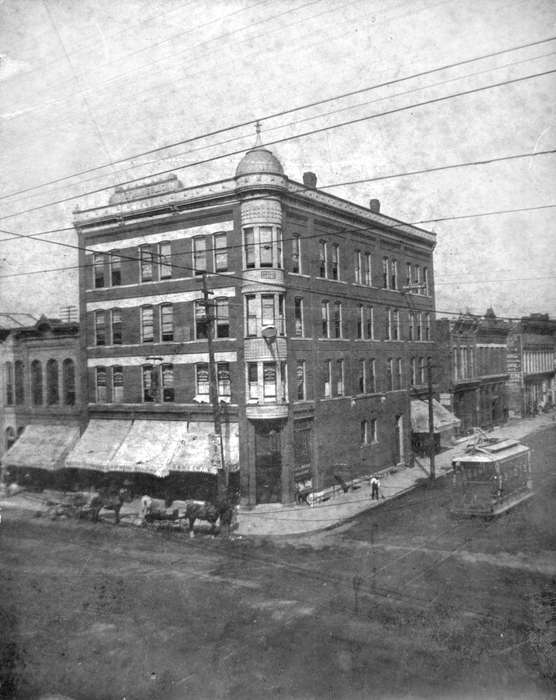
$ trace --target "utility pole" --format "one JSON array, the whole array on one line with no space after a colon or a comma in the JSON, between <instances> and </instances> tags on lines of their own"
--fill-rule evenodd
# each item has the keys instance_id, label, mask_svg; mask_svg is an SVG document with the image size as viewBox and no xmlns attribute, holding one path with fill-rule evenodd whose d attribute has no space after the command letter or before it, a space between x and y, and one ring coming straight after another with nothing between
<instances>
[{"instance_id":1,"label":"utility pole","mask_svg":"<svg viewBox=\"0 0 556 700\"><path fill-rule=\"evenodd\" d=\"M428 400L429 440L430 477L431 480L434 484L435 476L435 449L434 426L433 401L432 361L430 355L427 359Z\"/></svg>"},{"instance_id":2,"label":"utility pole","mask_svg":"<svg viewBox=\"0 0 556 700\"><path fill-rule=\"evenodd\" d=\"M220 465L219 483L221 473L224 477L224 490L227 496L228 486L228 473L225 462L224 455L222 430L221 411L218 397L217 380L217 369L214 356L213 343L214 302L209 301L209 296L212 292L208 291L206 283L206 275L202 274L202 279L203 305L205 309L205 314L209 360L208 364L209 368L209 396L213 413L214 429L219 445L220 461Z\"/></svg>"}]
</instances>

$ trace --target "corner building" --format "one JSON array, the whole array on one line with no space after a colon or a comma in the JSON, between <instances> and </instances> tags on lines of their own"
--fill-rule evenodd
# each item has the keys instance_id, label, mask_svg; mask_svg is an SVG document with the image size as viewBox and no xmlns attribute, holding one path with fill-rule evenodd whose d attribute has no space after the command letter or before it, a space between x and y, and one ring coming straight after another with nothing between
<instances>
[{"instance_id":1,"label":"corner building","mask_svg":"<svg viewBox=\"0 0 556 700\"><path fill-rule=\"evenodd\" d=\"M223 428L223 450L227 468L237 476L243 505L292 502L297 484L310 482L316 491L334 484L337 475L346 480L410 461L410 388L422 389L426 382L426 358L433 353L431 326L434 320L433 267L434 234L383 215L376 199L368 209L318 190L313 173L305 173L303 184L285 177L281 163L268 149L257 145L241 159L234 178L185 188L176 177L114 192L107 206L75 212L75 224L83 250L80 296L85 378L88 387L91 445L103 436L102 469L147 472L163 478L177 470L191 476L215 471L219 465L212 444L213 408L209 399L209 358L207 328L211 329ZM214 321L207 327L203 299L203 278L209 292ZM135 455L131 447L134 423L142 425ZM88 450L74 455L74 466L86 466ZM180 434L178 449L169 437ZM144 444L149 435L155 447Z\"/></svg>"}]
</instances>

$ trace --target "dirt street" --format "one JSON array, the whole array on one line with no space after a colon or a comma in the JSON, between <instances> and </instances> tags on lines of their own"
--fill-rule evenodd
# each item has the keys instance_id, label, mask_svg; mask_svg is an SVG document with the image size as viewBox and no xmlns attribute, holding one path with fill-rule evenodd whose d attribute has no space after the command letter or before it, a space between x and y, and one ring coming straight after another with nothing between
<instances>
[{"instance_id":1,"label":"dirt street","mask_svg":"<svg viewBox=\"0 0 556 700\"><path fill-rule=\"evenodd\" d=\"M239 539L228 542L199 534L193 541L182 535L111 524L110 514L101 524L33 517L29 512L6 510L0 530L0 698L35 698L54 692L79 700L211 699L252 700L268 697L300 699L405 698L551 698L554 679L553 638L556 525L552 516L556 493L556 429L551 429L530 436L537 496L526 504L495 521L452 521L446 513L447 483L438 483L434 489L421 488L329 532L271 542Z\"/></svg>"}]
</instances>

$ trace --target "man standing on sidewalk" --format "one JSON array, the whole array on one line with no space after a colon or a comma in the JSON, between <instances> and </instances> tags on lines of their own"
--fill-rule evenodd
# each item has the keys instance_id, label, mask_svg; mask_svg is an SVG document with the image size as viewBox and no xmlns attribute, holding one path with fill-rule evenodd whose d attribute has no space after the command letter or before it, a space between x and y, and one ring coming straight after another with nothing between
<instances>
[{"instance_id":1,"label":"man standing on sidewalk","mask_svg":"<svg viewBox=\"0 0 556 700\"><path fill-rule=\"evenodd\" d=\"M380 484L378 479L374 476L371 479L371 499L374 500L379 500L379 486Z\"/></svg>"}]
</instances>

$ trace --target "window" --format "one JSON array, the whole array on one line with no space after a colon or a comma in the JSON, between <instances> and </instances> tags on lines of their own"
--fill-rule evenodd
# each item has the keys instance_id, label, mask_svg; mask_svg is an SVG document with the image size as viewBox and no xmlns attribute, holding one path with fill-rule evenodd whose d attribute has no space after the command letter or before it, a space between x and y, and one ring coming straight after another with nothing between
<instances>
[{"instance_id":1,"label":"window","mask_svg":"<svg viewBox=\"0 0 556 700\"><path fill-rule=\"evenodd\" d=\"M111 312L111 336L112 344L122 344L122 332L121 311L118 309L113 309Z\"/></svg>"},{"instance_id":2,"label":"window","mask_svg":"<svg viewBox=\"0 0 556 700\"><path fill-rule=\"evenodd\" d=\"M410 358L410 369L411 383L413 386L417 384L418 384L417 371L417 361L415 357Z\"/></svg>"},{"instance_id":3,"label":"window","mask_svg":"<svg viewBox=\"0 0 556 700\"><path fill-rule=\"evenodd\" d=\"M391 337L391 310L389 309L385 309L385 314L384 318L385 326L385 339L390 341Z\"/></svg>"},{"instance_id":4,"label":"window","mask_svg":"<svg viewBox=\"0 0 556 700\"><path fill-rule=\"evenodd\" d=\"M258 373L258 366L256 362L248 363L248 399L259 399Z\"/></svg>"},{"instance_id":5,"label":"window","mask_svg":"<svg viewBox=\"0 0 556 700\"><path fill-rule=\"evenodd\" d=\"M391 340L400 340L399 325L399 310L395 309L391 311Z\"/></svg>"},{"instance_id":6,"label":"window","mask_svg":"<svg viewBox=\"0 0 556 700\"><path fill-rule=\"evenodd\" d=\"M360 426L360 433L361 437L360 440L362 445L364 445L368 444L368 423L366 420L362 420Z\"/></svg>"},{"instance_id":7,"label":"window","mask_svg":"<svg viewBox=\"0 0 556 700\"><path fill-rule=\"evenodd\" d=\"M370 434L371 442L374 443L378 442L377 427L377 419L375 418L371 418L370 423Z\"/></svg>"},{"instance_id":8,"label":"window","mask_svg":"<svg viewBox=\"0 0 556 700\"><path fill-rule=\"evenodd\" d=\"M281 336L285 334L285 330L284 301L284 295L278 295L277 302L278 300L278 332Z\"/></svg>"},{"instance_id":9,"label":"window","mask_svg":"<svg viewBox=\"0 0 556 700\"><path fill-rule=\"evenodd\" d=\"M374 331L374 307L370 305L367 309L367 326L366 330L367 338L372 340L375 336Z\"/></svg>"},{"instance_id":10,"label":"window","mask_svg":"<svg viewBox=\"0 0 556 700\"><path fill-rule=\"evenodd\" d=\"M362 283L362 255L361 251L355 251L354 256L354 282L358 284Z\"/></svg>"},{"instance_id":11,"label":"window","mask_svg":"<svg viewBox=\"0 0 556 700\"><path fill-rule=\"evenodd\" d=\"M11 362L6 362L4 365L5 387L6 394L5 395L6 401L6 405L11 406L14 402L14 393L13 389L14 385L13 370L13 366Z\"/></svg>"},{"instance_id":12,"label":"window","mask_svg":"<svg viewBox=\"0 0 556 700\"><path fill-rule=\"evenodd\" d=\"M62 368L63 390L63 404L72 406L75 405L76 398L75 375L75 362L70 358L66 358L63 362ZM42 393L42 386L41 388L41 395Z\"/></svg>"},{"instance_id":13,"label":"window","mask_svg":"<svg viewBox=\"0 0 556 700\"><path fill-rule=\"evenodd\" d=\"M152 365L146 365L142 367L143 381L143 402L155 402L157 393L156 376L154 369Z\"/></svg>"},{"instance_id":14,"label":"window","mask_svg":"<svg viewBox=\"0 0 556 700\"><path fill-rule=\"evenodd\" d=\"M325 360L322 367L323 377L321 396L325 397L331 397L331 360Z\"/></svg>"},{"instance_id":15,"label":"window","mask_svg":"<svg viewBox=\"0 0 556 700\"><path fill-rule=\"evenodd\" d=\"M205 305L204 301L197 300L194 305L195 325L195 335L197 340L206 339L208 334L208 325Z\"/></svg>"},{"instance_id":16,"label":"window","mask_svg":"<svg viewBox=\"0 0 556 700\"><path fill-rule=\"evenodd\" d=\"M337 301L334 304L334 338L342 338L342 311L341 302Z\"/></svg>"},{"instance_id":17,"label":"window","mask_svg":"<svg viewBox=\"0 0 556 700\"><path fill-rule=\"evenodd\" d=\"M421 384L425 384L426 382L426 364L425 359L426 358L423 357L419 358L419 383Z\"/></svg>"},{"instance_id":18,"label":"window","mask_svg":"<svg viewBox=\"0 0 556 700\"><path fill-rule=\"evenodd\" d=\"M365 267L364 274L365 272L364 283L368 286L372 286L372 257L370 253L365 253Z\"/></svg>"},{"instance_id":19,"label":"window","mask_svg":"<svg viewBox=\"0 0 556 700\"><path fill-rule=\"evenodd\" d=\"M162 402L174 402L175 398L174 381L174 370L172 364L161 364Z\"/></svg>"},{"instance_id":20,"label":"window","mask_svg":"<svg viewBox=\"0 0 556 700\"><path fill-rule=\"evenodd\" d=\"M210 393L209 386L210 388L209 373L209 367L208 363L200 363L196 365L196 395L202 396L209 397Z\"/></svg>"},{"instance_id":21,"label":"window","mask_svg":"<svg viewBox=\"0 0 556 700\"><path fill-rule=\"evenodd\" d=\"M227 299L220 299L215 302L216 318L215 317L216 325L216 338L228 338L230 334L229 333L230 326L229 325L229 304Z\"/></svg>"},{"instance_id":22,"label":"window","mask_svg":"<svg viewBox=\"0 0 556 700\"><path fill-rule=\"evenodd\" d=\"M273 267L273 262L272 227L268 226L261 226L259 229L259 253L260 267Z\"/></svg>"},{"instance_id":23,"label":"window","mask_svg":"<svg viewBox=\"0 0 556 700\"><path fill-rule=\"evenodd\" d=\"M193 264L195 275L201 275L207 271L206 238L193 238Z\"/></svg>"},{"instance_id":24,"label":"window","mask_svg":"<svg viewBox=\"0 0 556 700\"><path fill-rule=\"evenodd\" d=\"M391 289L396 290L398 289L398 261L394 259L391 262L390 270L391 278Z\"/></svg>"},{"instance_id":25,"label":"window","mask_svg":"<svg viewBox=\"0 0 556 700\"><path fill-rule=\"evenodd\" d=\"M95 331L95 343L97 346L101 345L105 345L106 340L105 333L105 311L96 311L94 315Z\"/></svg>"},{"instance_id":26,"label":"window","mask_svg":"<svg viewBox=\"0 0 556 700\"><path fill-rule=\"evenodd\" d=\"M246 264L246 268L254 268L256 264L255 245L255 237L253 228L245 228L244 231L245 259Z\"/></svg>"},{"instance_id":27,"label":"window","mask_svg":"<svg viewBox=\"0 0 556 700\"><path fill-rule=\"evenodd\" d=\"M173 304L163 304L160 308L160 323L161 341L165 342L174 340L174 325Z\"/></svg>"},{"instance_id":28,"label":"window","mask_svg":"<svg viewBox=\"0 0 556 700\"><path fill-rule=\"evenodd\" d=\"M301 247L301 238L299 234L294 234L292 238L292 273L302 273Z\"/></svg>"},{"instance_id":29,"label":"window","mask_svg":"<svg viewBox=\"0 0 556 700\"><path fill-rule=\"evenodd\" d=\"M394 388L393 380L394 382L393 367L393 361L390 357L386 364L386 381L387 391L392 391Z\"/></svg>"},{"instance_id":30,"label":"window","mask_svg":"<svg viewBox=\"0 0 556 700\"><path fill-rule=\"evenodd\" d=\"M428 268L424 266L423 271L423 280L424 288L423 293L427 296L431 295L430 294L429 279Z\"/></svg>"},{"instance_id":31,"label":"window","mask_svg":"<svg viewBox=\"0 0 556 700\"><path fill-rule=\"evenodd\" d=\"M276 362L263 362L263 395L265 399L276 399L277 393L277 377Z\"/></svg>"},{"instance_id":32,"label":"window","mask_svg":"<svg viewBox=\"0 0 556 700\"><path fill-rule=\"evenodd\" d=\"M121 271L121 258L118 254L110 253L110 272L111 286L120 286L122 282Z\"/></svg>"},{"instance_id":33,"label":"window","mask_svg":"<svg viewBox=\"0 0 556 700\"><path fill-rule=\"evenodd\" d=\"M319 243L319 276L323 278L327 277L327 246L326 242L321 240Z\"/></svg>"},{"instance_id":34,"label":"window","mask_svg":"<svg viewBox=\"0 0 556 700\"><path fill-rule=\"evenodd\" d=\"M54 359L49 359L46 364L46 393L47 405L55 405L59 403L58 376L59 373L58 368L58 362Z\"/></svg>"},{"instance_id":35,"label":"window","mask_svg":"<svg viewBox=\"0 0 556 700\"><path fill-rule=\"evenodd\" d=\"M107 388L106 367L97 367L95 371L96 402L103 403L107 403Z\"/></svg>"},{"instance_id":36,"label":"window","mask_svg":"<svg viewBox=\"0 0 556 700\"><path fill-rule=\"evenodd\" d=\"M368 365L369 370L368 373L368 390L371 394L376 392L376 359L370 359Z\"/></svg>"},{"instance_id":37,"label":"window","mask_svg":"<svg viewBox=\"0 0 556 700\"><path fill-rule=\"evenodd\" d=\"M410 311L408 317L409 321L408 326L408 339L410 340L414 340L415 338L415 315L413 311Z\"/></svg>"},{"instance_id":38,"label":"window","mask_svg":"<svg viewBox=\"0 0 556 700\"><path fill-rule=\"evenodd\" d=\"M333 244L331 248L331 264L330 275L331 279L337 280L340 279L339 256L339 244Z\"/></svg>"},{"instance_id":39,"label":"window","mask_svg":"<svg viewBox=\"0 0 556 700\"><path fill-rule=\"evenodd\" d=\"M214 270L217 272L223 272L228 270L227 233L220 233L214 235L213 239L214 243Z\"/></svg>"},{"instance_id":40,"label":"window","mask_svg":"<svg viewBox=\"0 0 556 700\"><path fill-rule=\"evenodd\" d=\"M431 340L431 322L430 315L428 312L425 316L424 338L427 342Z\"/></svg>"},{"instance_id":41,"label":"window","mask_svg":"<svg viewBox=\"0 0 556 700\"><path fill-rule=\"evenodd\" d=\"M412 284L412 267L411 263L406 263L406 280L405 287L410 288ZM408 291L412 291L409 288Z\"/></svg>"},{"instance_id":42,"label":"window","mask_svg":"<svg viewBox=\"0 0 556 700\"><path fill-rule=\"evenodd\" d=\"M321 310L322 332L322 336L326 338L329 337L329 302L324 300L321 304Z\"/></svg>"},{"instance_id":43,"label":"window","mask_svg":"<svg viewBox=\"0 0 556 700\"><path fill-rule=\"evenodd\" d=\"M31 364L31 387L32 401L33 405L38 406L42 405L43 401L43 388L42 365L39 360L34 360Z\"/></svg>"},{"instance_id":44,"label":"window","mask_svg":"<svg viewBox=\"0 0 556 700\"><path fill-rule=\"evenodd\" d=\"M246 295L246 313L247 327L246 331L248 336L256 336L257 332L257 319L256 304L257 300L255 295Z\"/></svg>"},{"instance_id":45,"label":"window","mask_svg":"<svg viewBox=\"0 0 556 700\"><path fill-rule=\"evenodd\" d=\"M359 393L366 393L366 361L362 359L359 362L359 372L358 383Z\"/></svg>"},{"instance_id":46,"label":"window","mask_svg":"<svg viewBox=\"0 0 556 700\"><path fill-rule=\"evenodd\" d=\"M218 394L219 398L231 398L231 379L229 362L219 362L217 365L217 378Z\"/></svg>"},{"instance_id":47,"label":"window","mask_svg":"<svg viewBox=\"0 0 556 700\"><path fill-rule=\"evenodd\" d=\"M294 302L294 311L295 335L299 337L304 335L303 310L303 299L300 297L295 297Z\"/></svg>"},{"instance_id":48,"label":"window","mask_svg":"<svg viewBox=\"0 0 556 700\"><path fill-rule=\"evenodd\" d=\"M389 262L387 257L384 257L382 262L383 270L383 288L387 289L389 284Z\"/></svg>"},{"instance_id":49,"label":"window","mask_svg":"<svg viewBox=\"0 0 556 700\"><path fill-rule=\"evenodd\" d=\"M274 295L266 295L262 294L261 297L261 322L263 327L268 326L274 326L275 322Z\"/></svg>"},{"instance_id":50,"label":"window","mask_svg":"<svg viewBox=\"0 0 556 700\"><path fill-rule=\"evenodd\" d=\"M140 248L140 272L141 282L147 282L153 280L153 254L152 250L150 246L144 246Z\"/></svg>"},{"instance_id":51,"label":"window","mask_svg":"<svg viewBox=\"0 0 556 700\"><path fill-rule=\"evenodd\" d=\"M172 277L172 263L171 244L168 242L164 242L159 244L159 275L160 279L167 279Z\"/></svg>"},{"instance_id":52,"label":"window","mask_svg":"<svg viewBox=\"0 0 556 700\"><path fill-rule=\"evenodd\" d=\"M402 360L403 359L399 358L396 360L397 382L397 387L398 389L402 389L404 385L403 378L403 369Z\"/></svg>"},{"instance_id":53,"label":"window","mask_svg":"<svg viewBox=\"0 0 556 700\"><path fill-rule=\"evenodd\" d=\"M357 339L364 339L364 331L365 323L364 319L365 311L363 305L359 305L358 309L357 324Z\"/></svg>"},{"instance_id":54,"label":"window","mask_svg":"<svg viewBox=\"0 0 556 700\"><path fill-rule=\"evenodd\" d=\"M336 362L336 396L343 396L345 392L344 387L344 360L339 358Z\"/></svg>"},{"instance_id":55,"label":"window","mask_svg":"<svg viewBox=\"0 0 556 700\"><path fill-rule=\"evenodd\" d=\"M93 258L94 287L99 288L104 287L104 254L95 254Z\"/></svg>"},{"instance_id":56,"label":"window","mask_svg":"<svg viewBox=\"0 0 556 700\"><path fill-rule=\"evenodd\" d=\"M305 377L305 361L301 360L296 362L296 394L297 400L305 400L306 396Z\"/></svg>"},{"instance_id":57,"label":"window","mask_svg":"<svg viewBox=\"0 0 556 700\"><path fill-rule=\"evenodd\" d=\"M421 284L421 270L420 266L416 265L414 265L413 280L413 282L416 286L415 293L420 295L421 291L418 286Z\"/></svg>"},{"instance_id":58,"label":"window","mask_svg":"<svg viewBox=\"0 0 556 700\"><path fill-rule=\"evenodd\" d=\"M123 393L123 366L112 366L112 401L118 403L122 403L124 398Z\"/></svg>"},{"instance_id":59,"label":"window","mask_svg":"<svg viewBox=\"0 0 556 700\"><path fill-rule=\"evenodd\" d=\"M154 318L152 306L141 307L141 331L142 343L150 343L154 342L154 327L153 322Z\"/></svg>"}]
</instances>

